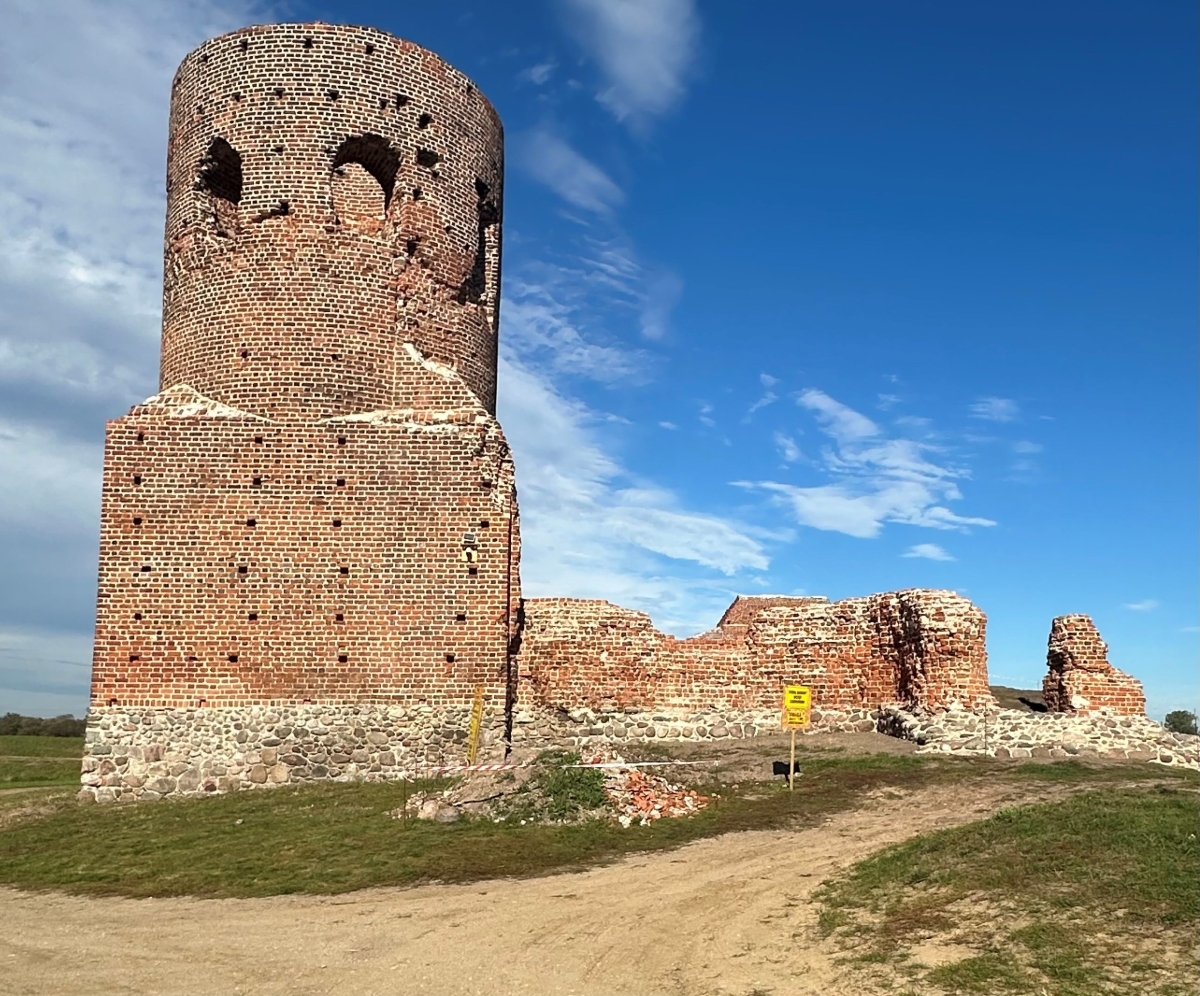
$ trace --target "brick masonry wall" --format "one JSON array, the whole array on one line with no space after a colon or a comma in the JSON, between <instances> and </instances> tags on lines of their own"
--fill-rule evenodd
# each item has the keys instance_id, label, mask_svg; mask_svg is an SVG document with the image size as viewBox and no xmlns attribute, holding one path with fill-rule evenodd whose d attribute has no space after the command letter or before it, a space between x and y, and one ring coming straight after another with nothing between
<instances>
[{"instance_id":1,"label":"brick masonry wall","mask_svg":"<svg viewBox=\"0 0 1200 996\"><path fill-rule=\"evenodd\" d=\"M816 709L846 715L898 700L912 707L939 709L956 702L970 708L994 704L987 686L984 614L965 599L948 592L913 590L831 603L822 598L738 598L715 630L683 641L658 632L645 614L596 600L532 599L524 603L525 624L518 666L520 703L568 712L584 707L593 710L645 711L679 715L699 712L777 715L782 684L799 683L812 686Z\"/></svg>"},{"instance_id":2,"label":"brick masonry wall","mask_svg":"<svg viewBox=\"0 0 1200 996\"><path fill-rule=\"evenodd\" d=\"M1090 617L1080 614L1059 616L1053 620L1048 643L1048 672L1043 682L1043 698L1049 712L1070 712L1083 714L1102 711L1115 715L1145 715L1145 697L1141 682L1112 666L1107 659L1107 647Z\"/></svg>"}]
</instances>

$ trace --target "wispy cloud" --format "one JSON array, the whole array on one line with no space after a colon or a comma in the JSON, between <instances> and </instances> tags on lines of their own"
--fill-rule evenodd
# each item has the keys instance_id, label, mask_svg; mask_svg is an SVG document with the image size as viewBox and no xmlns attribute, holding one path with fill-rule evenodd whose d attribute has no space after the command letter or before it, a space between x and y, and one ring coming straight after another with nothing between
<instances>
[{"instance_id":1,"label":"wispy cloud","mask_svg":"<svg viewBox=\"0 0 1200 996\"><path fill-rule=\"evenodd\" d=\"M943 504L963 497L956 482L969 476L966 469L934 463L931 457L938 449L912 440L887 438L875 422L818 390L810 389L798 394L796 403L813 414L822 432L833 441L823 449L817 468L832 477L834 482L810 487L775 481L735 482L745 488L765 491L789 509L800 524L868 539L880 534L885 523L899 523L937 529L965 531L969 526L992 526L992 519L958 516Z\"/></svg>"},{"instance_id":2,"label":"wispy cloud","mask_svg":"<svg viewBox=\"0 0 1200 996\"><path fill-rule=\"evenodd\" d=\"M766 570L769 562L760 537L750 528L730 519L686 509L669 489L635 477L607 453L598 432L602 419L585 405L562 394L540 373L507 352L501 359L500 415L517 460L522 512L522 575L525 594L606 598L651 612L657 624L671 630L695 631L710 626L733 594L735 583L723 578L744 577L737 587L746 587L745 573Z\"/></svg>"},{"instance_id":3,"label":"wispy cloud","mask_svg":"<svg viewBox=\"0 0 1200 996\"><path fill-rule=\"evenodd\" d=\"M1012 422L1019 416L1020 411L1018 403L1012 399L990 396L981 398L969 406L969 411L972 418L996 422Z\"/></svg>"},{"instance_id":4,"label":"wispy cloud","mask_svg":"<svg viewBox=\"0 0 1200 996\"><path fill-rule=\"evenodd\" d=\"M552 61L545 61L529 67L519 73L517 78L528 81L538 86L544 85L552 76L558 65Z\"/></svg>"},{"instance_id":5,"label":"wispy cloud","mask_svg":"<svg viewBox=\"0 0 1200 996\"><path fill-rule=\"evenodd\" d=\"M912 546L901 556L907 558L917 558L938 561L955 561L954 557L938 544L930 543L920 543Z\"/></svg>"},{"instance_id":6,"label":"wispy cloud","mask_svg":"<svg viewBox=\"0 0 1200 996\"><path fill-rule=\"evenodd\" d=\"M774 389L778 382L778 378L762 372L759 377L764 393L748 409L742 422L748 423L754 414L778 400L778 396Z\"/></svg>"},{"instance_id":7,"label":"wispy cloud","mask_svg":"<svg viewBox=\"0 0 1200 996\"><path fill-rule=\"evenodd\" d=\"M513 157L516 165L574 207L599 214L606 214L624 201L624 193L616 183L601 169L570 145L565 139L545 128L539 128L517 136L513 142Z\"/></svg>"},{"instance_id":8,"label":"wispy cloud","mask_svg":"<svg viewBox=\"0 0 1200 996\"><path fill-rule=\"evenodd\" d=\"M1124 608L1138 612L1149 612L1158 608L1160 604L1159 601L1152 599L1147 599L1136 602L1125 603Z\"/></svg>"},{"instance_id":9,"label":"wispy cloud","mask_svg":"<svg viewBox=\"0 0 1200 996\"><path fill-rule=\"evenodd\" d=\"M607 84L596 96L617 119L642 131L652 119L672 109L683 97L699 44L700 22L693 0L562 0L568 29L583 49L597 61Z\"/></svg>"},{"instance_id":10,"label":"wispy cloud","mask_svg":"<svg viewBox=\"0 0 1200 996\"><path fill-rule=\"evenodd\" d=\"M801 459L802 453L799 447L791 436L778 430L774 434L773 439L782 459L786 463L793 463Z\"/></svg>"}]
</instances>

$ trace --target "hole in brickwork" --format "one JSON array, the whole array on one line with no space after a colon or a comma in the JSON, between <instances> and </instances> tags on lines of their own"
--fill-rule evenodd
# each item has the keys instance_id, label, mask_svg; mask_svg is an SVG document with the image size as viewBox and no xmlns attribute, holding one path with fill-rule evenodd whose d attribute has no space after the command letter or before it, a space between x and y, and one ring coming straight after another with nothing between
<instances>
[{"instance_id":1,"label":"hole in brickwork","mask_svg":"<svg viewBox=\"0 0 1200 996\"><path fill-rule=\"evenodd\" d=\"M335 483L337 487L344 487L346 483L345 478L338 478Z\"/></svg>"},{"instance_id":2,"label":"hole in brickwork","mask_svg":"<svg viewBox=\"0 0 1200 996\"><path fill-rule=\"evenodd\" d=\"M117 705L118 703L116 698L109 698L107 701L108 706L113 707ZM204 57L205 62L208 57Z\"/></svg>"},{"instance_id":3,"label":"hole in brickwork","mask_svg":"<svg viewBox=\"0 0 1200 996\"><path fill-rule=\"evenodd\" d=\"M404 94L395 94L394 99L395 107L400 108L408 104L411 98Z\"/></svg>"},{"instance_id":4,"label":"hole in brickwork","mask_svg":"<svg viewBox=\"0 0 1200 996\"><path fill-rule=\"evenodd\" d=\"M239 42L239 46L242 52L246 52L248 49L248 39L243 39Z\"/></svg>"},{"instance_id":5,"label":"hole in brickwork","mask_svg":"<svg viewBox=\"0 0 1200 996\"><path fill-rule=\"evenodd\" d=\"M263 436L254 436L254 444L263 444Z\"/></svg>"},{"instance_id":6,"label":"hole in brickwork","mask_svg":"<svg viewBox=\"0 0 1200 996\"><path fill-rule=\"evenodd\" d=\"M187 663L194 663L198 662L198 657L191 655L186 658Z\"/></svg>"},{"instance_id":7,"label":"hole in brickwork","mask_svg":"<svg viewBox=\"0 0 1200 996\"><path fill-rule=\"evenodd\" d=\"M306 36L303 41L303 48L308 49L312 49L314 45L313 37L309 36Z\"/></svg>"},{"instance_id":8,"label":"hole in brickwork","mask_svg":"<svg viewBox=\"0 0 1200 996\"><path fill-rule=\"evenodd\" d=\"M207 700L203 698L196 699L196 707L201 708L205 707Z\"/></svg>"},{"instance_id":9,"label":"hole in brickwork","mask_svg":"<svg viewBox=\"0 0 1200 996\"><path fill-rule=\"evenodd\" d=\"M430 113L422 113L418 119L417 125L419 129L426 129L433 119Z\"/></svg>"},{"instance_id":10,"label":"hole in brickwork","mask_svg":"<svg viewBox=\"0 0 1200 996\"><path fill-rule=\"evenodd\" d=\"M282 154L284 151L284 145L277 145L272 148L273 153L278 154Z\"/></svg>"},{"instance_id":11,"label":"hole in brickwork","mask_svg":"<svg viewBox=\"0 0 1200 996\"><path fill-rule=\"evenodd\" d=\"M375 50L375 46L368 42L365 46L365 51L367 55L373 54Z\"/></svg>"},{"instance_id":12,"label":"hole in brickwork","mask_svg":"<svg viewBox=\"0 0 1200 996\"><path fill-rule=\"evenodd\" d=\"M230 663L237 663L240 657L236 654L229 654L227 658Z\"/></svg>"},{"instance_id":13,"label":"hole in brickwork","mask_svg":"<svg viewBox=\"0 0 1200 996\"><path fill-rule=\"evenodd\" d=\"M136 622L142 620L143 616L144 615L140 612L136 612L133 614L133 618Z\"/></svg>"},{"instance_id":14,"label":"hole in brickwork","mask_svg":"<svg viewBox=\"0 0 1200 996\"><path fill-rule=\"evenodd\" d=\"M432 169L441 161L442 157L434 151L422 148L418 148L416 156L417 164L423 167Z\"/></svg>"},{"instance_id":15,"label":"hole in brickwork","mask_svg":"<svg viewBox=\"0 0 1200 996\"><path fill-rule=\"evenodd\" d=\"M334 617L335 622L344 622L344 613L336 613Z\"/></svg>"},{"instance_id":16,"label":"hole in brickwork","mask_svg":"<svg viewBox=\"0 0 1200 996\"><path fill-rule=\"evenodd\" d=\"M142 517L133 517L133 524L136 526L140 526L143 521Z\"/></svg>"},{"instance_id":17,"label":"hole in brickwork","mask_svg":"<svg viewBox=\"0 0 1200 996\"><path fill-rule=\"evenodd\" d=\"M347 439L343 436L337 438L337 445L341 446L346 445Z\"/></svg>"},{"instance_id":18,"label":"hole in brickwork","mask_svg":"<svg viewBox=\"0 0 1200 996\"><path fill-rule=\"evenodd\" d=\"M248 621L258 621L258 612L249 612L247 616Z\"/></svg>"},{"instance_id":19,"label":"hole in brickwork","mask_svg":"<svg viewBox=\"0 0 1200 996\"><path fill-rule=\"evenodd\" d=\"M411 193L413 201L418 201L422 199L423 195L423 189L419 187L414 187Z\"/></svg>"},{"instance_id":20,"label":"hole in brickwork","mask_svg":"<svg viewBox=\"0 0 1200 996\"><path fill-rule=\"evenodd\" d=\"M246 526L252 528L256 527L256 518L248 518L246 521Z\"/></svg>"},{"instance_id":21,"label":"hole in brickwork","mask_svg":"<svg viewBox=\"0 0 1200 996\"><path fill-rule=\"evenodd\" d=\"M282 98L285 94L285 89L282 87L276 87L274 90L274 95L278 98Z\"/></svg>"},{"instance_id":22,"label":"hole in brickwork","mask_svg":"<svg viewBox=\"0 0 1200 996\"><path fill-rule=\"evenodd\" d=\"M411 256L415 255L419 246L419 238L409 238L405 244L406 255Z\"/></svg>"},{"instance_id":23,"label":"hole in brickwork","mask_svg":"<svg viewBox=\"0 0 1200 996\"><path fill-rule=\"evenodd\" d=\"M261 212L253 219L257 224L272 218L287 216L290 212L290 202L286 200L280 200L276 206L266 211Z\"/></svg>"},{"instance_id":24,"label":"hole in brickwork","mask_svg":"<svg viewBox=\"0 0 1200 996\"><path fill-rule=\"evenodd\" d=\"M482 479L480 482L481 489L486 490L490 489L492 485L492 481L489 479Z\"/></svg>"},{"instance_id":25,"label":"hole in brickwork","mask_svg":"<svg viewBox=\"0 0 1200 996\"><path fill-rule=\"evenodd\" d=\"M332 166L334 170L350 164L357 164L373 177L383 192L385 209L391 198L400 161L399 152L393 148L386 138L373 134L366 134L345 139L339 147L334 157Z\"/></svg>"},{"instance_id":26,"label":"hole in brickwork","mask_svg":"<svg viewBox=\"0 0 1200 996\"><path fill-rule=\"evenodd\" d=\"M143 442L145 438L144 433L138 432L136 436L136 442Z\"/></svg>"},{"instance_id":27,"label":"hole in brickwork","mask_svg":"<svg viewBox=\"0 0 1200 996\"><path fill-rule=\"evenodd\" d=\"M455 617L456 621L461 622L465 622L467 617L465 613L457 613Z\"/></svg>"},{"instance_id":28,"label":"hole in brickwork","mask_svg":"<svg viewBox=\"0 0 1200 996\"><path fill-rule=\"evenodd\" d=\"M336 362L340 360L340 354L335 353L330 355L331 361Z\"/></svg>"},{"instance_id":29,"label":"hole in brickwork","mask_svg":"<svg viewBox=\"0 0 1200 996\"><path fill-rule=\"evenodd\" d=\"M455 660L455 654L451 653L445 654L445 659L447 663L453 663Z\"/></svg>"},{"instance_id":30,"label":"hole in brickwork","mask_svg":"<svg viewBox=\"0 0 1200 996\"><path fill-rule=\"evenodd\" d=\"M480 520L479 524L481 528L490 528L490 520Z\"/></svg>"},{"instance_id":31,"label":"hole in brickwork","mask_svg":"<svg viewBox=\"0 0 1200 996\"><path fill-rule=\"evenodd\" d=\"M237 572L242 575L248 574L248 567L243 565L237 568Z\"/></svg>"},{"instance_id":32,"label":"hole in brickwork","mask_svg":"<svg viewBox=\"0 0 1200 996\"><path fill-rule=\"evenodd\" d=\"M262 477L253 477L252 480L252 487L261 487L262 483Z\"/></svg>"},{"instance_id":33,"label":"hole in brickwork","mask_svg":"<svg viewBox=\"0 0 1200 996\"><path fill-rule=\"evenodd\" d=\"M140 569L142 573L143 572L151 572L151 565L142 565Z\"/></svg>"},{"instance_id":34,"label":"hole in brickwork","mask_svg":"<svg viewBox=\"0 0 1200 996\"><path fill-rule=\"evenodd\" d=\"M210 56L206 53L200 56L200 63L208 63Z\"/></svg>"},{"instance_id":35,"label":"hole in brickwork","mask_svg":"<svg viewBox=\"0 0 1200 996\"><path fill-rule=\"evenodd\" d=\"M245 360L249 358L250 354L249 350L245 349L241 349L239 353L241 359Z\"/></svg>"},{"instance_id":36,"label":"hole in brickwork","mask_svg":"<svg viewBox=\"0 0 1200 996\"><path fill-rule=\"evenodd\" d=\"M386 109L388 105L388 101L387 98L381 97L378 102L379 106L379 109Z\"/></svg>"},{"instance_id":37,"label":"hole in brickwork","mask_svg":"<svg viewBox=\"0 0 1200 996\"><path fill-rule=\"evenodd\" d=\"M200 163L196 188L209 193L214 197L236 204L241 200L243 184L242 157L225 139L218 136L213 138L204 157Z\"/></svg>"},{"instance_id":38,"label":"hole in brickwork","mask_svg":"<svg viewBox=\"0 0 1200 996\"><path fill-rule=\"evenodd\" d=\"M331 520L333 528L339 528L342 524L342 520L338 519Z\"/></svg>"},{"instance_id":39,"label":"hole in brickwork","mask_svg":"<svg viewBox=\"0 0 1200 996\"><path fill-rule=\"evenodd\" d=\"M348 655L344 654L339 654L337 658L339 663L347 663L348 659Z\"/></svg>"},{"instance_id":40,"label":"hole in brickwork","mask_svg":"<svg viewBox=\"0 0 1200 996\"><path fill-rule=\"evenodd\" d=\"M340 97L340 93L336 90L331 89L327 91L326 96L328 100L333 101L337 101Z\"/></svg>"},{"instance_id":41,"label":"hole in brickwork","mask_svg":"<svg viewBox=\"0 0 1200 996\"><path fill-rule=\"evenodd\" d=\"M136 662L140 660L140 656L136 654L129 655L129 662Z\"/></svg>"},{"instance_id":42,"label":"hole in brickwork","mask_svg":"<svg viewBox=\"0 0 1200 996\"><path fill-rule=\"evenodd\" d=\"M133 475L133 485L140 485L142 482L142 475Z\"/></svg>"},{"instance_id":43,"label":"hole in brickwork","mask_svg":"<svg viewBox=\"0 0 1200 996\"><path fill-rule=\"evenodd\" d=\"M349 567L340 567L339 572L341 575L346 576L349 574Z\"/></svg>"},{"instance_id":44,"label":"hole in brickwork","mask_svg":"<svg viewBox=\"0 0 1200 996\"><path fill-rule=\"evenodd\" d=\"M242 93L238 92L234 92L232 95L232 99L236 102L240 102L243 98Z\"/></svg>"},{"instance_id":45,"label":"hole in brickwork","mask_svg":"<svg viewBox=\"0 0 1200 996\"><path fill-rule=\"evenodd\" d=\"M468 568L468 574L471 576L476 576L478 573L478 568L473 566Z\"/></svg>"}]
</instances>

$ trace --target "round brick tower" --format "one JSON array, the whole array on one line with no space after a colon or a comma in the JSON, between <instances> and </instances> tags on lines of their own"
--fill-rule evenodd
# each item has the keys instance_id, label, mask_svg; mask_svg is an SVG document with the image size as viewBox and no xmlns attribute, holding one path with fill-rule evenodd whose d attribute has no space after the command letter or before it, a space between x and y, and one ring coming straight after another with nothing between
<instances>
[{"instance_id":1,"label":"round brick tower","mask_svg":"<svg viewBox=\"0 0 1200 996\"><path fill-rule=\"evenodd\" d=\"M308 419L422 405L406 386L398 355L406 342L426 357L455 369L485 407L494 412L503 161L501 124L494 110L469 79L431 52L375 29L317 24L254 26L208 41L185 58L174 80L170 117L161 388L186 384L214 400L269 419Z\"/></svg>"}]
</instances>

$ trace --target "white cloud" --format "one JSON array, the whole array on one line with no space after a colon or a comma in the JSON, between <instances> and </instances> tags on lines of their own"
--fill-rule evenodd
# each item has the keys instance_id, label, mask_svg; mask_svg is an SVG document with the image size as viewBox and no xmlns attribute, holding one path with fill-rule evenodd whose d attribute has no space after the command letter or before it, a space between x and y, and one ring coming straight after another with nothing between
<instances>
[{"instance_id":1,"label":"white cloud","mask_svg":"<svg viewBox=\"0 0 1200 996\"><path fill-rule=\"evenodd\" d=\"M536 180L546 186L568 203L576 207L599 214L605 214L624 201L624 192L606 173L576 150L563 138L545 129L541 128L516 136L513 145L515 163Z\"/></svg>"},{"instance_id":2,"label":"white cloud","mask_svg":"<svg viewBox=\"0 0 1200 996\"><path fill-rule=\"evenodd\" d=\"M769 567L762 543L748 527L722 517L686 510L668 489L637 479L605 452L595 428L600 418L581 403L559 393L546 378L507 351L501 357L500 415L516 458L522 518L522 580L526 596L600 597L651 612L656 624L672 631L709 628L734 594L733 583L713 576L713 572L729 577Z\"/></svg>"},{"instance_id":3,"label":"white cloud","mask_svg":"<svg viewBox=\"0 0 1200 996\"><path fill-rule=\"evenodd\" d=\"M1140 612L1149 612L1158 608L1160 604L1157 600L1151 599L1146 599L1141 601L1129 603L1125 603L1124 607L1130 610Z\"/></svg>"},{"instance_id":4,"label":"white cloud","mask_svg":"<svg viewBox=\"0 0 1200 996\"><path fill-rule=\"evenodd\" d=\"M954 557L938 544L928 543L922 543L910 547L902 556L906 558L918 558L939 561L955 561Z\"/></svg>"},{"instance_id":5,"label":"white cloud","mask_svg":"<svg viewBox=\"0 0 1200 996\"><path fill-rule=\"evenodd\" d=\"M659 426L664 429L673 431L678 429L678 426L674 423L667 421L659 421Z\"/></svg>"},{"instance_id":6,"label":"white cloud","mask_svg":"<svg viewBox=\"0 0 1200 996\"><path fill-rule=\"evenodd\" d=\"M763 386L764 392L762 396L750 406L743 420L744 423L748 423L754 414L778 400L778 395L773 389L778 383L778 379L771 375L764 373L760 375L760 382Z\"/></svg>"},{"instance_id":7,"label":"white cloud","mask_svg":"<svg viewBox=\"0 0 1200 996\"><path fill-rule=\"evenodd\" d=\"M1042 452L1044 447L1036 443L1022 440L1014 443L1013 448L1014 452L1021 454L1034 454Z\"/></svg>"},{"instance_id":8,"label":"white cloud","mask_svg":"<svg viewBox=\"0 0 1200 996\"><path fill-rule=\"evenodd\" d=\"M620 120L638 129L644 129L650 120L671 110L683 96L699 43L700 22L693 0L563 0L568 28L582 48L597 60L608 84L596 97Z\"/></svg>"},{"instance_id":9,"label":"white cloud","mask_svg":"<svg viewBox=\"0 0 1200 996\"><path fill-rule=\"evenodd\" d=\"M782 431L777 430L774 434L774 441L778 450L785 463L793 463L801 459L802 453L799 447L791 437Z\"/></svg>"},{"instance_id":10,"label":"white cloud","mask_svg":"<svg viewBox=\"0 0 1200 996\"><path fill-rule=\"evenodd\" d=\"M549 80L558 65L552 61L546 61L529 67L518 74L518 78L529 81L536 85L540 86L544 84Z\"/></svg>"},{"instance_id":11,"label":"white cloud","mask_svg":"<svg viewBox=\"0 0 1200 996\"><path fill-rule=\"evenodd\" d=\"M965 531L969 526L990 526L996 523L986 518L958 516L942 503L962 498L956 481L968 477L965 469L939 465L927 457L936 451L935 447L908 439L888 439L874 422L819 390L809 389L796 396L799 405L812 412L822 430L835 444L822 450L819 468L834 478L833 483L804 487L775 481L735 482L742 487L764 491L789 508L800 524L862 538L879 536L885 523L899 523L937 529Z\"/></svg>"},{"instance_id":12,"label":"white cloud","mask_svg":"<svg viewBox=\"0 0 1200 996\"><path fill-rule=\"evenodd\" d=\"M990 396L981 398L969 406L970 417L997 422L1012 422L1019 416L1019 406L1015 400Z\"/></svg>"}]
</instances>

